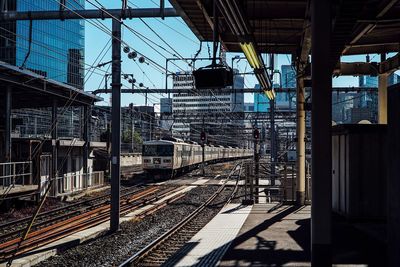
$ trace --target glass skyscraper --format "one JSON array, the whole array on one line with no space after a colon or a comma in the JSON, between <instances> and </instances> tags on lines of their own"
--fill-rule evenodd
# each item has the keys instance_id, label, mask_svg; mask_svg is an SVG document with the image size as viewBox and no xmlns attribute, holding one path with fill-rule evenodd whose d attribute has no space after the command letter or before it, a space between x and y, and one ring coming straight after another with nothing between
<instances>
[{"instance_id":1,"label":"glass skyscraper","mask_svg":"<svg viewBox=\"0 0 400 267\"><path fill-rule=\"evenodd\" d=\"M32 29L30 29L31 21L22 21L3 23L0 24L0 60L21 67L25 68L51 79L71 85L78 88L83 89L84 71L84 20L56 20L46 21L38 20L32 22ZM60 8L58 1L50 0L42 0L38 1L26 0L8 0L8 10L26 11L59 10ZM73 1L66 1L67 8L74 9L83 9L85 0L75 0ZM30 35L32 39L31 44L29 44Z\"/></svg>"},{"instance_id":2,"label":"glass skyscraper","mask_svg":"<svg viewBox=\"0 0 400 267\"><path fill-rule=\"evenodd\" d=\"M296 72L293 66L291 65L282 65L281 68L281 73L282 77L281 86L284 88L296 88Z\"/></svg>"},{"instance_id":3,"label":"glass skyscraper","mask_svg":"<svg viewBox=\"0 0 400 267\"><path fill-rule=\"evenodd\" d=\"M254 93L254 111L257 112L265 112L269 111L270 103L269 99L267 97L264 93ZM262 87L258 84L256 84L255 87L255 89L259 89Z\"/></svg>"},{"instance_id":4,"label":"glass skyscraper","mask_svg":"<svg viewBox=\"0 0 400 267\"><path fill-rule=\"evenodd\" d=\"M48 78L82 89L84 85L84 20L37 20L35 21L21 21L0 23L0 60L32 71ZM15 136L32 138L43 137L48 137L51 126L51 114L48 108L40 109L25 109L13 110L13 116L21 120L23 124L17 124L14 132ZM79 107L70 107L59 115L59 121L58 134L60 138L80 137L82 128L81 123L81 111ZM6 0L7 5L6 10L13 11L43 11L60 10L60 4L58 0ZM66 0L66 9L84 9L85 0Z\"/></svg>"}]
</instances>

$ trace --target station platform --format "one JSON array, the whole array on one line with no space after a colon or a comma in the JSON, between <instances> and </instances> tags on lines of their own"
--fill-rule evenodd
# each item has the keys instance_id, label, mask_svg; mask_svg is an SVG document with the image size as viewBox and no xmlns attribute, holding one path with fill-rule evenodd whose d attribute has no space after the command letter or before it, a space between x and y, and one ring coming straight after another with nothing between
<instances>
[{"instance_id":1,"label":"station platform","mask_svg":"<svg viewBox=\"0 0 400 267\"><path fill-rule=\"evenodd\" d=\"M234 239L229 248L218 264L220 266L311 266L310 237L310 225L311 207L307 206L297 207L284 205L268 213L276 204L257 204L252 207L251 212L236 238Z\"/></svg>"},{"instance_id":2,"label":"station platform","mask_svg":"<svg viewBox=\"0 0 400 267\"><path fill-rule=\"evenodd\" d=\"M3 195L7 193L8 198L9 197L22 196L26 195L31 194L38 190L38 185L14 185L11 189L10 188L1 186L0 189L0 195Z\"/></svg>"},{"instance_id":3,"label":"station platform","mask_svg":"<svg viewBox=\"0 0 400 267\"><path fill-rule=\"evenodd\" d=\"M287 205L279 206L275 203L262 203L249 206L238 204L230 204L225 207L200 231L180 250L169 260L165 266L221 266L225 267L242 266L311 266L311 206L295 206ZM335 267L345 267L387 266L386 257L381 255L386 255L385 235L385 227L382 222L366 223L348 221L334 214L332 222L332 262Z\"/></svg>"},{"instance_id":4,"label":"station platform","mask_svg":"<svg viewBox=\"0 0 400 267\"><path fill-rule=\"evenodd\" d=\"M257 204L250 206L244 206L240 204L229 204L223 209L175 255L168 266L310 266L310 206L301 207L282 206L272 211L269 211L276 206L276 202L269 204Z\"/></svg>"}]
</instances>

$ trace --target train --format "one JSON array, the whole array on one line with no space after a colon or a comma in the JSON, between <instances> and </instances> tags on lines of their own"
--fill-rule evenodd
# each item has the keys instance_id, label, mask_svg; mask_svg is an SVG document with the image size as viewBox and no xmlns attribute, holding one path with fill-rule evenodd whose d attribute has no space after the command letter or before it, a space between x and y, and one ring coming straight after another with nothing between
<instances>
[{"instance_id":1,"label":"train","mask_svg":"<svg viewBox=\"0 0 400 267\"><path fill-rule=\"evenodd\" d=\"M182 140L173 138L175 139L147 141L143 143L142 158L142 163L143 169L146 174L152 174L154 178L161 177L173 177L184 172L192 170L199 166L202 162L202 147L200 144L193 142L185 142ZM253 156L253 150L249 149L207 145L204 145L204 163L213 163L236 159L247 158Z\"/></svg>"}]
</instances>

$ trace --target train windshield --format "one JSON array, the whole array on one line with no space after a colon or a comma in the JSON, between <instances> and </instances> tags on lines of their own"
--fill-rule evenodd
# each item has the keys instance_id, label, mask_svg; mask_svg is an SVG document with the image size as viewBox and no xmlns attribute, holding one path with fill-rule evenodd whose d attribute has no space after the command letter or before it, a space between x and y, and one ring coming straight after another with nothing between
<instances>
[{"instance_id":1,"label":"train windshield","mask_svg":"<svg viewBox=\"0 0 400 267\"><path fill-rule=\"evenodd\" d=\"M173 145L144 145L143 148L143 156L173 156Z\"/></svg>"}]
</instances>

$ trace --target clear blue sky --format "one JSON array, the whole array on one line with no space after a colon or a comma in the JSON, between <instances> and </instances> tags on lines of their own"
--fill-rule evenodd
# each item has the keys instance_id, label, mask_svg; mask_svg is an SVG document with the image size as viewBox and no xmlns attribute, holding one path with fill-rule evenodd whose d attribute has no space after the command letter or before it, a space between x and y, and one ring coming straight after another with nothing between
<instances>
[{"instance_id":1,"label":"clear blue sky","mask_svg":"<svg viewBox=\"0 0 400 267\"><path fill-rule=\"evenodd\" d=\"M183 21L181 18L167 18L163 21L160 19L143 19L148 25L183 57L193 57L199 48L200 42ZM141 82L146 86L152 88L165 88L165 75L150 65L137 63L127 58L127 55L123 53L122 58L122 73L133 73L138 83ZM110 39L109 35L99 29L99 22L96 26L86 21L85 26L86 37L85 44L85 60L87 64L93 64L100 53ZM130 46L162 66L165 66L166 59L140 39L126 27L123 27L123 40ZM123 21L123 22L137 32L166 48L169 52L174 53L168 46L139 19ZM92 90L104 87L103 76L95 73L90 76L85 85L85 90ZM141 95L133 95L124 94L122 97L122 105L125 106L132 102L136 104L144 104L144 97ZM128 6L135 7L131 4L141 7L157 7L151 0L131 0ZM99 3L108 8L116 8L120 7L120 1L103 0ZM171 66L170 71L190 70L186 62L182 61L176 64L181 68L175 66ZM239 64L234 64L234 68L239 68L243 73L251 69L243 59ZM256 81L255 77L247 76L245 82L247 87L254 87ZM149 95L149 105L153 103L158 103L161 95L157 94ZM208 48L207 44L203 43L202 51L198 57L208 57ZM174 57L155 45L151 44L159 52L169 58ZM111 56L111 48L101 62L105 62L109 61ZM110 29L111 25L110 20L100 21ZM230 52L227 56L229 63L236 54ZM103 94L102 96L105 100L105 104L109 103L109 95ZM94 8L90 3L86 2L86 9ZM252 95L246 95L246 101L252 101ZM108 66L101 68L106 71ZM130 86L126 82L125 87ZM102 74L99 70L95 72ZM111 45L109 44L106 49Z\"/></svg>"},{"instance_id":2,"label":"clear blue sky","mask_svg":"<svg viewBox=\"0 0 400 267\"><path fill-rule=\"evenodd\" d=\"M163 21L160 19L143 19L147 24L171 46L184 57L193 57L196 52L199 48L200 43L181 18L167 18ZM174 57L156 46L158 45L162 46L172 53L175 53L139 19L133 20L125 20L124 23L140 34L157 43L152 45L158 52L153 49L125 27L123 27L122 38L130 46L162 66L165 66L166 59L160 53L167 57ZM92 25L88 20L85 23L85 60L87 64L99 63L99 60L95 61L99 54L107 44L106 51L110 46L110 36L98 28L104 25L111 30L111 25L110 20L96 21L96 26ZM165 88L165 75L150 65L137 63L127 58L127 54L122 53L122 73L133 73L138 83L142 82L146 87L155 88ZM97 70L91 75L86 75L87 79L85 86L85 90L91 91L100 88L104 88L103 73ZM122 105L125 106L130 103L139 104L144 104L144 96L137 94L134 95L122 94ZM357 86L357 78L353 77L340 77L333 80L333 86ZM136 6L141 7L156 7L159 0L129 0L129 6L133 8ZM99 0L100 3L107 8L119 8L122 1L108 0ZM190 70L186 62L181 61L177 64L179 67L172 66L169 70L174 72L182 70ZM233 66L243 72L249 71L251 67L243 60ZM280 65L289 63L289 56L279 54L276 68L280 69ZM255 86L256 80L253 76L246 76L245 81L246 87L251 88ZM365 56L359 56L357 57L345 57L341 61L365 61ZM158 103L161 95L157 94L149 95L149 104ZM208 49L206 44L203 44L202 51L198 57L208 57ZM100 63L110 61L111 57L111 48ZM252 102L254 97L250 94L245 95L245 102ZM238 54L228 53L227 60L230 64L232 58ZM102 94L101 96L105 99L105 104L109 104L109 95ZM90 3L86 2L86 9L95 8ZM105 72L109 66L111 71L110 64L102 68ZM379 57L370 56L376 61ZM125 87L130 86L125 81ZM92 0L90 2L96 3Z\"/></svg>"}]
</instances>

